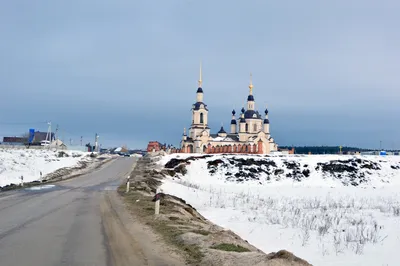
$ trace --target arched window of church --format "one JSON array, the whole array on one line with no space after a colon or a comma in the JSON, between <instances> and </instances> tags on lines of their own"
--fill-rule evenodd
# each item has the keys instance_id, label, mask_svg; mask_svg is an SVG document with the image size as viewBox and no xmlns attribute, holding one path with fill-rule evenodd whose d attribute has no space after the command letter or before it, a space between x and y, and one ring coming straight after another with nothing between
<instances>
[{"instance_id":1,"label":"arched window of church","mask_svg":"<svg viewBox=\"0 0 400 266\"><path fill-rule=\"evenodd\" d=\"M203 124L204 122L203 113L200 113L200 123Z\"/></svg>"},{"instance_id":2,"label":"arched window of church","mask_svg":"<svg viewBox=\"0 0 400 266\"><path fill-rule=\"evenodd\" d=\"M253 127L253 131L256 132L257 130L257 124L254 124Z\"/></svg>"},{"instance_id":3,"label":"arched window of church","mask_svg":"<svg viewBox=\"0 0 400 266\"><path fill-rule=\"evenodd\" d=\"M248 132L249 128L248 130L248 124L246 123L245 127L245 131Z\"/></svg>"}]
</instances>

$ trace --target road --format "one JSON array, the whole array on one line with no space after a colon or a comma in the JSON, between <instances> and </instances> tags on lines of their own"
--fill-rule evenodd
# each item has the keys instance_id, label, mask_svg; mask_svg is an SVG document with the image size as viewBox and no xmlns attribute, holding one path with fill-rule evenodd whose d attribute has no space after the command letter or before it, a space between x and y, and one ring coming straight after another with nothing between
<instances>
[{"instance_id":1,"label":"road","mask_svg":"<svg viewBox=\"0 0 400 266\"><path fill-rule=\"evenodd\" d=\"M74 265L94 265L98 266L123 265L173 265L162 262L153 263L145 256L149 251L143 251L138 243L141 243L140 239L130 239L127 233L110 202L111 193L116 197L115 189L131 171L135 158L119 158L96 171L83 176L38 188L20 190L5 194L0 194L0 264L6 266L37 265L43 266ZM144 242L148 247L152 244Z\"/></svg>"}]
</instances>

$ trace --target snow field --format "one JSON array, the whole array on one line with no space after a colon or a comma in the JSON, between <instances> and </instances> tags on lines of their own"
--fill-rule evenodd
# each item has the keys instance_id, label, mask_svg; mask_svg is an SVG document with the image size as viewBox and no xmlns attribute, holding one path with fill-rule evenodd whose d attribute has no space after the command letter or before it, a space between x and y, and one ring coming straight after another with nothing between
<instances>
[{"instance_id":1,"label":"snow field","mask_svg":"<svg viewBox=\"0 0 400 266\"><path fill-rule=\"evenodd\" d=\"M77 165L79 161L90 159L87 152L75 151L64 151L69 157L58 157L59 152L50 150L18 149L0 149L0 186L4 186L12 183L16 184L20 184L20 177L23 176L25 182L31 182L40 179L40 172L42 172L43 177L48 174L58 169L66 167L71 167Z\"/></svg>"},{"instance_id":2,"label":"snow field","mask_svg":"<svg viewBox=\"0 0 400 266\"><path fill-rule=\"evenodd\" d=\"M370 175L370 182L361 186L345 186L332 177L324 177L315 170L308 178L299 182L283 178L266 182L261 178L261 184L253 181L239 183L227 181L224 171L232 172L236 169L219 169L211 176L206 161L222 157L215 157L192 161L187 167L187 175L164 180L162 187L163 191L175 195L184 199L208 219L219 225L232 230L266 253L286 249L307 260L314 265L399 265L395 255L400 243L400 199L399 170L392 169L390 166L399 162L400 158L390 158L374 157L369 159L380 164L380 170ZM335 159L335 156L301 156L299 160L310 165ZM160 161L160 165L168 161L170 156ZM277 161L285 159L278 157L272 159Z\"/></svg>"}]
</instances>

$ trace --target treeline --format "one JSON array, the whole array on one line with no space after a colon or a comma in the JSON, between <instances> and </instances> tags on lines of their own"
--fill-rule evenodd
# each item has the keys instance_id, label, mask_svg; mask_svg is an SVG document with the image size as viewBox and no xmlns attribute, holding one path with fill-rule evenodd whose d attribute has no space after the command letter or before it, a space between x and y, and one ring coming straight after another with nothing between
<instances>
[{"instance_id":1,"label":"treeline","mask_svg":"<svg viewBox=\"0 0 400 266\"><path fill-rule=\"evenodd\" d=\"M339 146L293 146L295 147L289 146L279 146L279 148L284 149L290 149L294 148L295 150L295 154L307 154L311 152L313 154L339 154L340 150ZM366 149L354 147L348 147L344 146L341 150L343 154L344 154L352 152L356 152L371 151L368 149Z\"/></svg>"}]
</instances>

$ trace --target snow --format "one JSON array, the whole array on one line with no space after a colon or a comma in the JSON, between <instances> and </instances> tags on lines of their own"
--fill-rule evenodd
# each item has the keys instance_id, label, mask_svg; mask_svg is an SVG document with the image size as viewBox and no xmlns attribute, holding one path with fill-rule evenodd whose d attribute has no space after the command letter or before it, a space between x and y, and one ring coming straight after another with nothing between
<instances>
[{"instance_id":1,"label":"snow","mask_svg":"<svg viewBox=\"0 0 400 266\"><path fill-rule=\"evenodd\" d=\"M22 149L0 149L0 187L11 184L11 183L18 184L20 183L20 177L23 176L23 180L25 183L35 181L40 179L40 172L42 172L43 177L48 174L58 169L66 167L71 167L77 165L80 160L88 160L88 152L74 151L62 151L69 155L68 157L57 157L58 152L50 150Z\"/></svg>"},{"instance_id":2,"label":"snow","mask_svg":"<svg viewBox=\"0 0 400 266\"><path fill-rule=\"evenodd\" d=\"M187 174L165 179L161 188L164 192L183 198L209 220L236 233L260 249L267 253L285 249L315 265L398 265L396 253L400 244L400 156L361 156L315 155L298 156L292 155L263 157L253 155L245 156L223 155L214 155L210 157L190 161L187 167ZM238 181L238 178L228 178L236 173L245 173L250 168L267 171L265 167L242 166L241 171L237 160L250 158L255 161L264 160L273 161L276 165L275 169L283 169L284 173L268 175L264 172L246 180ZM354 167L355 173L344 173L323 172L320 164L327 164L337 160L345 161L350 166L358 160L364 162ZM289 169L287 162L297 163L300 172L307 168L310 172L308 177L290 176L295 170ZM163 165L173 158L185 159L194 154L165 155L158 164ZM208 162L219 160L224 162L213 168L208 166ZM377 165L376 170L365 166ZM228 162L237 159L234 165ZM319 164L321 170L315 170Z\"/></svg>"},{"instance_id":3,"label":"snow","mask_svg":"<svg viewBox=\"0 0 400 266\"><path fill-rule=\"evenodd\" d=\"M227 142L231 141L235 141L231 138L229 137L222 137L219 136L214 138L213 137L213 141L220 142L225 141L229 141Z\"/></svg>"},{"instance_id":4,"label":"snow","mask_svg":"<svg viewBox=\"0 0 400 266\"><path fill-rule=\"evenodd\" d=\"M27 188L25 189L28 190L37 191L47 189L53 188L56 186L54 185L44 185L40 186L35 186Z\"/></svg>"}]
</instances>

